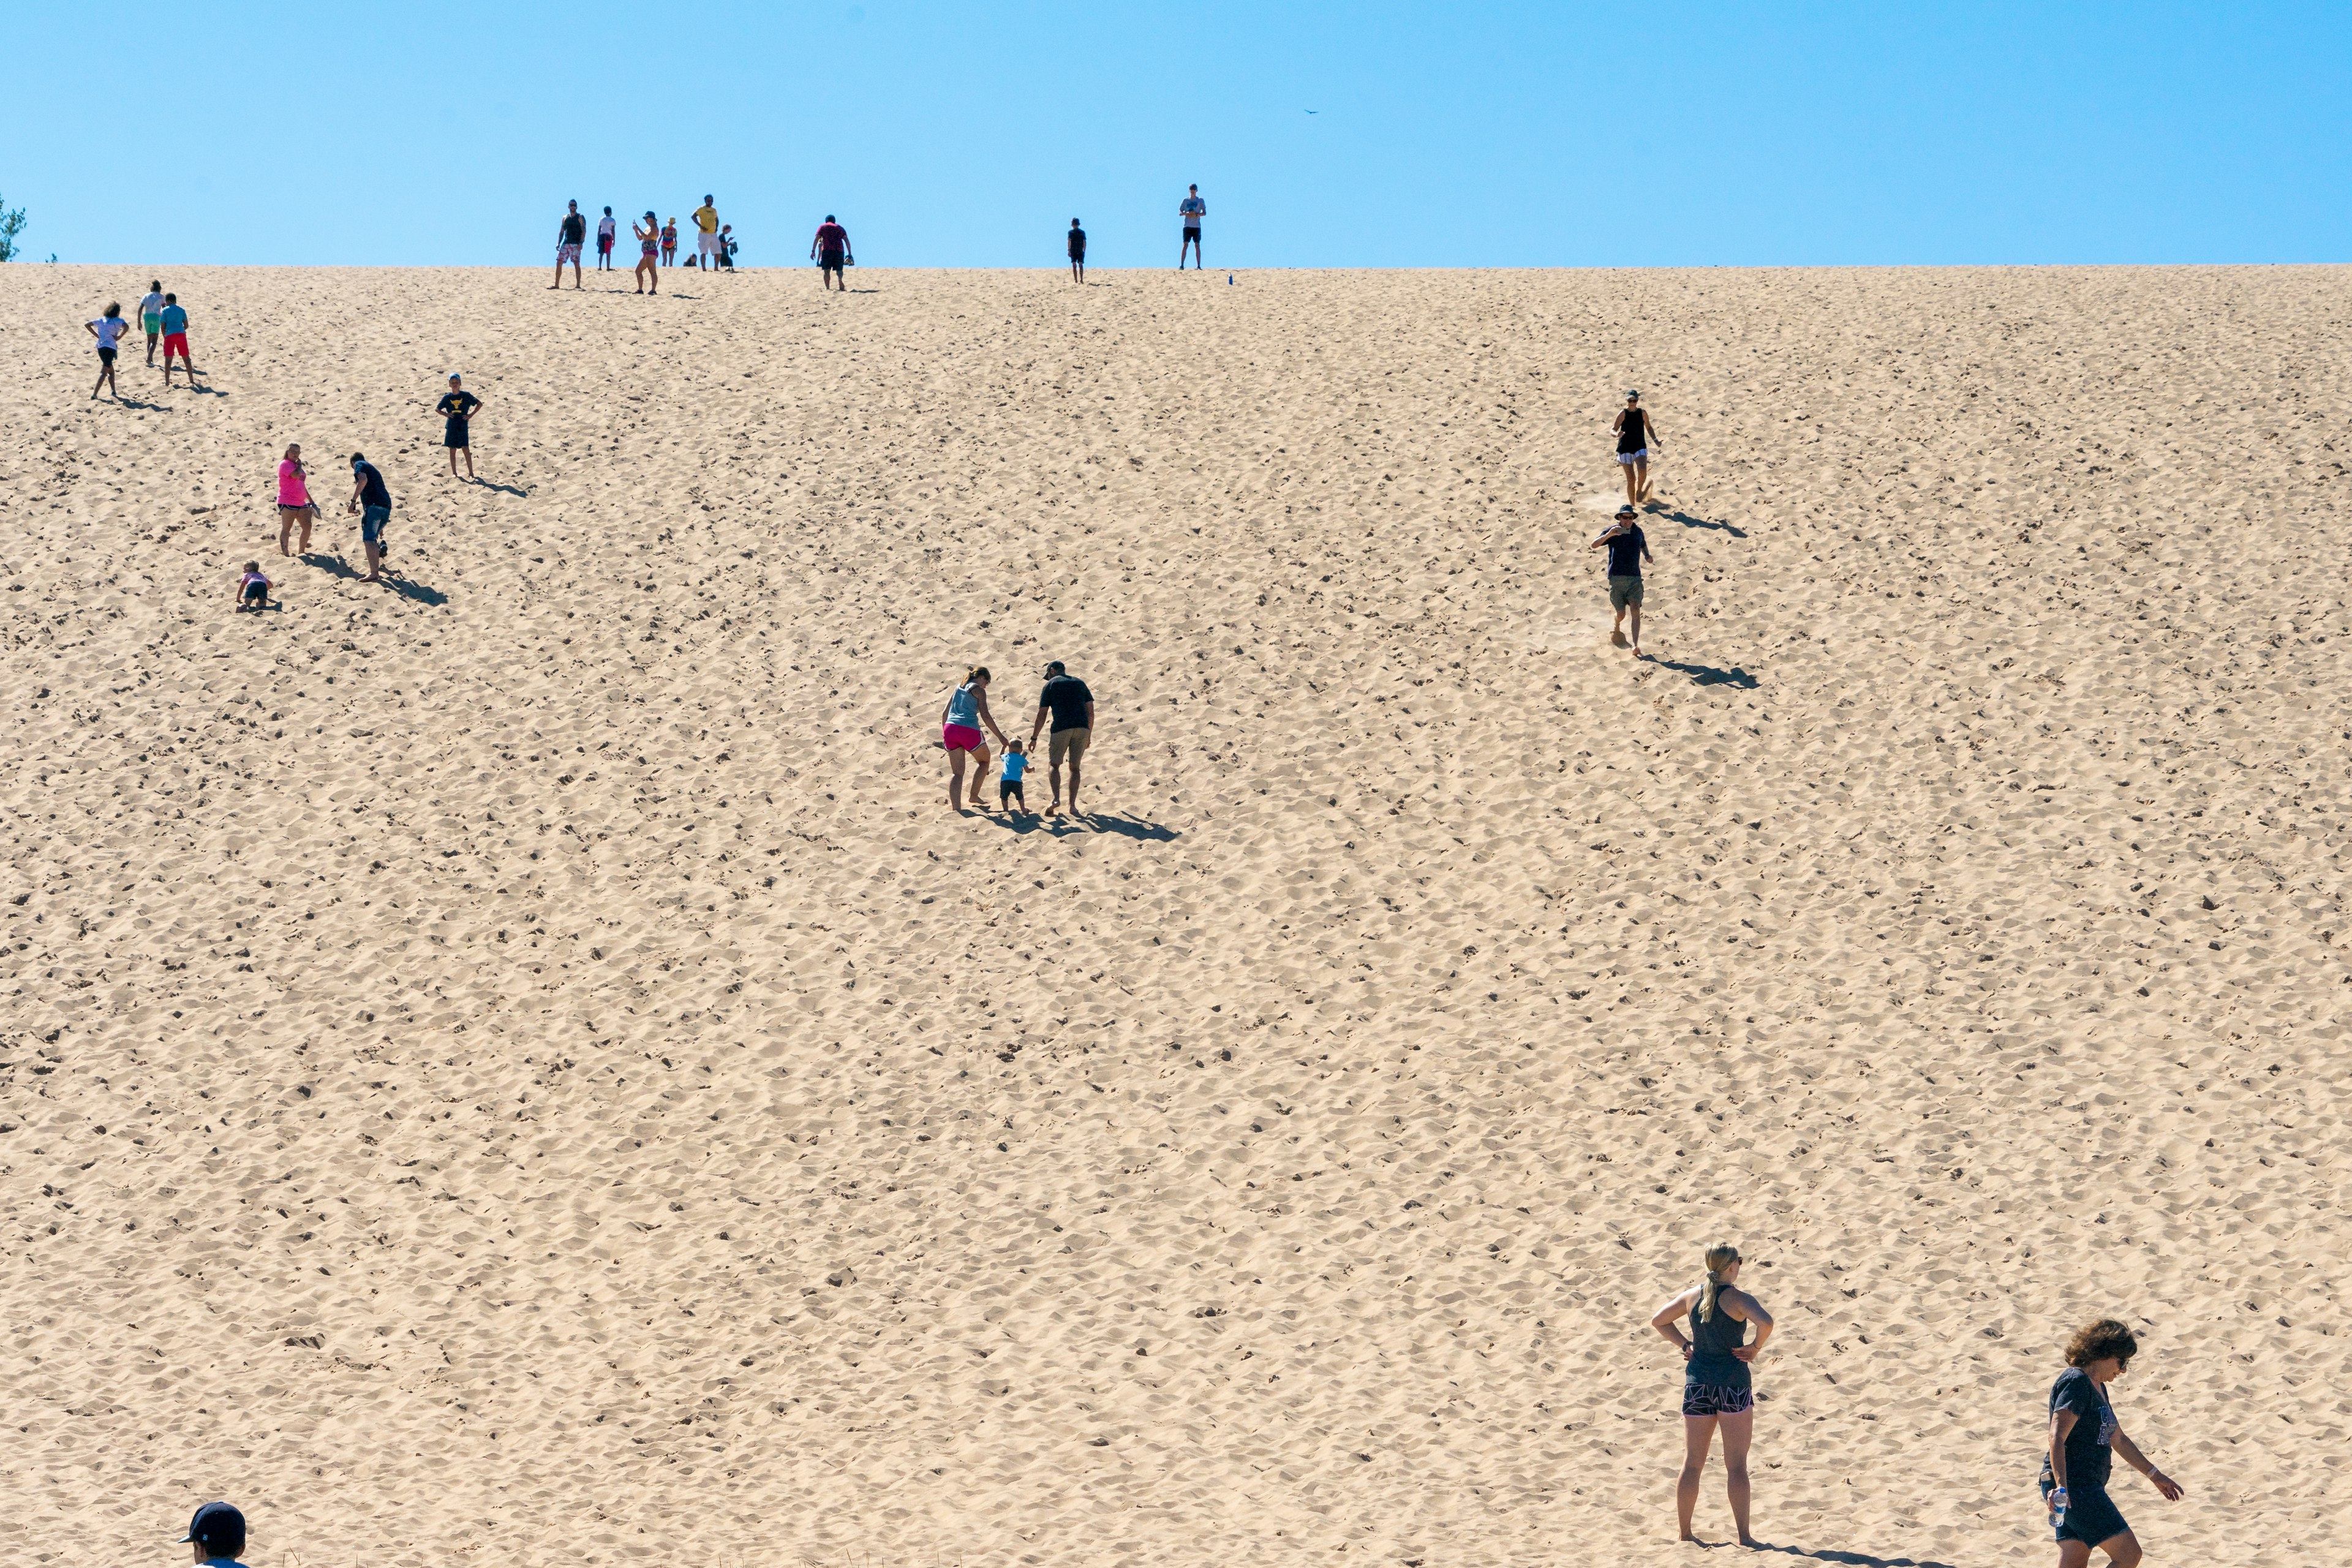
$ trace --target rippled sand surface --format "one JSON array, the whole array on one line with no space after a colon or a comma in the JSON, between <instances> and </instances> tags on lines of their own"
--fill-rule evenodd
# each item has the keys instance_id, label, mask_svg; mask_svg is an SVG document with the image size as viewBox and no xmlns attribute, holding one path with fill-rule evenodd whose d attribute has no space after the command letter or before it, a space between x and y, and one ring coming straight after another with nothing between
<instances>
[{"instance_id":1,"label":"rippled sand surface","mask_svg":"<svg viewBox=\"0 0 2352 1568\"><path fill-rule=\"evenodd\" d=\"M2118 1467L2117 1497L2158 1563L2318 1563L2346 1522L2347 700L2347 274L2340 270L1129 274L856 272L845 298L796 271L548 293L536 271L175 272L205 391L164 391L131 351L125 407L88 401L89 318L148 269L0 269L0 1163L9 1464L27 1547L126 1562L166 1552L196 1501L240 1500L260 1568L331 1563L1671 1563L1679 1368L1645 1318L1727 1238L1781 1328L1758 1374L1757 1530L1801 1561L1964 1565L2047 1561L2031 1481L2059 1344L2086 1317L2126 1317L2147 1349L2115 1394L2126 1427L2191 1490L2169 1506ZM1024 730L1044 660L1066 658L1100 702L1082 820L949 816L936 715L967 663L994 667L996 712ZM1613 648L1592 535L1619 490L1606 421L1638 384L1663 428L1645 665ZM391 584L362 585L338 459L363 447L395 491ZM331 511L307 561L275 557L274 462L299 439ZM476 487L448 479L431 405L453 368L482 396ZM229 615L236 568L262 556L283 607ZM1729 1534L1715 1470L1699 1526Z\"/></svg>"}]
</instances>

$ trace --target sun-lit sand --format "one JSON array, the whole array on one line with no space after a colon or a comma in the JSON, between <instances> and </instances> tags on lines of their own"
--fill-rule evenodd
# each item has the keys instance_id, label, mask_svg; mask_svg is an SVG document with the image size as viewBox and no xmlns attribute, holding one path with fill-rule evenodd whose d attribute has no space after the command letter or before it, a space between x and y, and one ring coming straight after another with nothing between
<instances>
[{"instance_id":1,"label":"sun-lit sand","mask_svg":"<svg viewBox=\"0 0 2352 1568\"><path fill-rule=\"evenodd\" d=\"M0 1150L12 1520L31 1561L161 1562L197 1501L240 1501L257 1563L1672 1563L1680 1367L1645 1320L1727 1238L1780 1329L1757 1375L1756 1530L1804 1561L1969 1565L2050 1560L2031 1483L2059 1346L2079 1321L2112 1311L2144 1336L2117 1409L2189 1498L2168 1505L2118 1465L2116 1495L2158 1563L2322 1563L2347 1525L2347 279L2343 269L1241 274L853 272L845 298L800 270L547 292L545 270L172 269L206 391L163 393L133 339L121 407L85 400L96 363L79 323L152 268L0 268L1 700ZM1060 658L1100 701L1083 824L949 816L936 715L967 663L994 667L996 711L1025 731L1043 661ZM1612 649L1594 532L1620 492L1606 423L1632 384L1664 430L1644 666ZM362 586L343 457L376 458L395 492L390 587ZM299 439L330 511L309 563L275 557L274 462ZM431 405L454 368L479 395L477 488L449 481ZM283 610L232 616L236 568L261 556ZM1716 1468L1699 1530L1730 1534Z\"/></svg>"}]
</instances>

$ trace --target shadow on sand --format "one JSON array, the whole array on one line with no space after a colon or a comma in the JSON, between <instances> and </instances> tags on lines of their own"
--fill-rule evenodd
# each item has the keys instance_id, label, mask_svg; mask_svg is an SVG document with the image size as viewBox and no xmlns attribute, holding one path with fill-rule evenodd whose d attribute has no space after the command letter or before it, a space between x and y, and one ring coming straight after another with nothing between
<instances>
[{"instance_id":1,"label":"shadow on sand","mask_svg":"<svg viewBox=\"0 0 2352 1568\"><path fill-rule=\"evenodd\" d=\"M1954 1565L1938 1561L1900 1556L1888 1557L1830 1548L1810 1549L1796 1545L1764 1542L1750 1550L1759 1554L1780 1554L1804 1561L1844 1565L1848 1568L1954 1568Z\"/></svg>"},{"instance_id":2,"label":"shadow on sand","mask_svg":"<svg viewBox=\"0 0 2352 1568\"><path fill-rule=\"evenodd\" d=\"M1656 668L1673 670L1688 675L1696 686L1728 686L1744 690L1757 689L1759 683L1755 676L1738 667L1728 669L1670 659L1658 659L1654 661Z\"/></svg>"},{"instance_id":3,"label":"shadow on sand","mask_svg":"<svg viewBox=\"0 0 2352 1568\"><path fill-rule=\"evenodd\" d=\"M1085 833L1110 834L1147 842L1169 842L1180 836L1176 830L1132 816L1097 813L1085 813L1065 816L1048 816L1027 810L1009 811L990 810L984 814L992 823L1019 835L1044 832L1058 837Z\"/></svg>"},{"instance_id":4,"label":"shadow on sand","mask_svg":"<svg viewBox=\"0 0 2352 1568\"><path fill-rule=\"evenodd\" d=\"M173 411L172 405L159 403L146 402L131 396L117 394L115 400L120 406L142 411L166 412Z\"/></svg>"},{"instance_id":5,"label":"shadow on sand","mask_svg":"<svg viewBox=\"0 0 2352 1568\"><path fill-rule=\"evenodd\" d=\"M1687 528L1711 530L1724 531L1734 537L1745 539L1748 536L1745 531L1727 521L1708 520L1694 516L1679 510L1654 510L1650 515L1660 517Z\"/></svg>"},{"instance_id":6,"label":"shadow on sand","mask_svg":"<svg viewBox=\"0 0 2352 1568\"><path fill-rule=\"evenodd\" d=\"M475 479L467 482L474 484L479 488L526 499L529 493L524 489L513 485L496 483L486 480Z\"/></svg>"},{"instance_id":7,"label":"shadow on sand","mask_svg":"<svg viewBox=\"0 0 2352 1568\"><path fill-rule=\"evenodd\" d=\"M380 579L382 584L404 599L429 606L438 606L447 604L447 595L439 590L389 571Z\"/></svg>"}]
</instances>

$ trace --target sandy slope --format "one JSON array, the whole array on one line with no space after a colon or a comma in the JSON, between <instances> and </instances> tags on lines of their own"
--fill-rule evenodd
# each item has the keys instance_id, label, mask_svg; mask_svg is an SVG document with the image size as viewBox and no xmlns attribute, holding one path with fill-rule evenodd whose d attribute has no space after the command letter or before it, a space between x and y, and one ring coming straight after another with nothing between
<instances>
[{"instance_id":1,"label":"sandy slope","mask_svg":"<svg viewBox=\"0 0 2352 1568\"><path fill-rule=\"evenodd\" d=\"M257 1563L1670 1562L1678 1369L1643 1320L1727 1237L1783 1328L1760 1380L1758 1528L1835 1563L2043 1563L2028 1481L2063 1333L2102 1310L2144 1323L2148 1354L2116 1393L2126 1424L2192 1491L2179 1506L2118 1486L2157 1563L2317 1563L2347 1523L2346 1193L2347 276L2342 270L1224 275L858 273L846 299L795 271L549 297L535 271L175 272L210 390L92 405L84 318L148 273L15 266L0 272L0 695L14 716L0 760L0 1155L9 1479L27 1543L142 1562L209 1495L249 1507ZM1102 700L1088 827L947 817L933 720L955 673L987 660L1009 717L1059 656ZM394 590L362 587L340 516L266 619L225 613L236 564L273 545L272 464L289 437L319 461L364 446L396 489ZM1604 425L1626 383L1643 385L1667 437L1648 668L1611 650L1591 534L1614 483ZM483 396L480 489L447 481L428 405L453 367Z\"/></svg>"}]
</instances>

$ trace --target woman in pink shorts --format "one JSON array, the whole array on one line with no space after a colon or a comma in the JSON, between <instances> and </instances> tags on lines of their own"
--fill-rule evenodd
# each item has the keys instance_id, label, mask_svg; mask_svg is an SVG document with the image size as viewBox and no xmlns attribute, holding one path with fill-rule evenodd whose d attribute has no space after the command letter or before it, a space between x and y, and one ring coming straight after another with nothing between
<instances>
[{"instance_id":1,"label":"woman in pink shorts","mask_svg":"<svg viewBox=\"0 0 2352 1568\"><path fill-rule=\"evenodd\" d=\"M278 506L280 519L280 555L294 553L289 547L295 527L299 524L299 550L307 554L310 548L311 526L320 512L307 489L307 471L301 459L299 444L289 444L278 468Z\"/></svg>"},{"instance_id":2,"label":"woman in pink shorts","mask_svg":"<svg viewBox=\"0 0 2352 1568\"><path fill-rule=\"evenodd\" d=\"M994 733L1001 746L1006 740L990 710L985 691L991 678L986 667L975 667L950 697L941 715L942 741L952 771L948 793L950 808L961 814L963 808L963 784L967 752L973 764L971 796L975 805L980 805L991 759L981 726Z\"/></svg>"}]
</instances>

